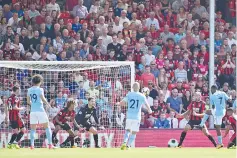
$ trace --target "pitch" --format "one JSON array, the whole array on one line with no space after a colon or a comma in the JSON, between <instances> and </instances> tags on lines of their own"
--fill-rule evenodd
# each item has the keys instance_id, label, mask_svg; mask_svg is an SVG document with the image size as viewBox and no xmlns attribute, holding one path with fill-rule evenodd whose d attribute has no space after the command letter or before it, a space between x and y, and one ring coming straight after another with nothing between
<instances>
[{"instance_id":1,"label":"pitch","mask_svg":"<svg viewBox=\"0 0 237 158\"><path fill-rule=\"evenodd\" d=\"M60 148L60 149L51 150L47 149L34 149L36 150L24 149L17 150L15 149L11 150L7 149L0 149L0 157L3 158L50 158L54 157L59 158L80 158L78 157L85 158L236 158L236 149L228 149L224 148L220 149L210 148L180 148L182 149L176 148L140 148L132 149L125 151L121 151L120 149L110 148L103 148L99 149L93 148L84 148L64 149Z\"/></svg>"}]
</instances>

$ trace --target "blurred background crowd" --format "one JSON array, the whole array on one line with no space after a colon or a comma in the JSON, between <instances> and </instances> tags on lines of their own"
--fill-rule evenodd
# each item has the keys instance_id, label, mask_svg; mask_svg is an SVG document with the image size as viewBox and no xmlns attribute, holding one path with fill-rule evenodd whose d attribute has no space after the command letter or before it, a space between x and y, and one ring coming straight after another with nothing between
<instances>
[{"instance_id":1,"label":"blurred background crowd","mask_svg":"<svg viewBox=\"0 0 237 158\"><path fill-rule=\"evenodd\" d=\"M191 101L195 99L192 95L197 91L202 92L202 100L206 102L207 108L209 108L208 67L210 53L214 53L215 59L215 73L214 80L219 89L227 93L233 101L227 107L234 107L233 103L236 99L236 41L237 37L236 30L236 0L216 0L215 29L215 52L209 52L210 41L209 36L209 0L84 0L0 0L0 60L21 61L92 61L134 61L136 65L135 80L141 82L141 90L146 96L153 111L153 115L148 115L144 109L142 115L141 128L183 128L190 118L179 119L175 118L175 114L185 112ZM6 106L6 100L11 93L11 87L16 84L21 87L22 103L25 107L24 99L26 90L30 85L30 77L35 73L41 73L46 79L44 86L45 93L52 107L48 112L51 120L63 106L68 97L78 98L78 109L87 103L88 96L95 96L100 120L107 128L116 127L124 128L125 110L114 106L115 102L120 100L128 91L130 87L130 71L127 67L126 71L96 70L73 72L40 72L24 70L1 68L0 77L0 105L1 109L0 122L2 128L9 128L5 119L4 106ZM209 127L213 129L213 122L210 118ZM27 122L27 112L23 113ZM223 118L223 128L226 122ZM171 107L176 111L170 111Z\"/></svg>"}]
</instances>

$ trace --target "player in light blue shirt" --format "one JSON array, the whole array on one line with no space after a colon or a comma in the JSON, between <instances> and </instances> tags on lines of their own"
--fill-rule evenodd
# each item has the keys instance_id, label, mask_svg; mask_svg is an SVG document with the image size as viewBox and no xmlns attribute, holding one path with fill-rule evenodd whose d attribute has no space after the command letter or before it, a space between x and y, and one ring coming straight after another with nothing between
<instances>
[{"instance_id":1,"label":"player in light blue shirt","mask_svg":"<svg viewBox=\"0 0 237 158\"><path fill-rule=\"evenodd\" d=\"M236 98L233 104L233 109L235 113L236 111L237 105L236 101L237 103Z\"/></svg>"},{"instance_id":2,"label":"player in light blue shirt","mask_svg":"<svg viewBox=\"0 0 237 158\"><path fill-rule=\"evenodd\" d=\"M136 135L136 134L139 130L141 117L141 113L142 105L145 105L147 108L149 113L153 113L152 112L146 98L143 94L139 92L140 86L141 85L137 82L136 81L133 85L133 92L129 92L123 100L119 103L117 103L117 105L126 106L127 104L126 126L125 130L126 129L124 137L124 141L121 147L122 150L124 150L130 147L133 142L135 141ZM129 137L129 141L128 139Z\"/></svg>"},{"instance_id":3,"label":"player in light blue shirt","mask_svg":"<svg viewBox=\"0 0 237 158\"><path fill-rule=\"evenodd\" d=\"M229 101L230 101L230 99L225 92L220 91L216 90L218 89L216 85L214 85L211 87L211 91L212 95L210 97L210 103L212 107L212 109L206 111L206 112L203 117L200 126L199 124L199 128L202 128L205 123L211 114L212 115L214 116L214 122L217 133L218 141L217 149L222 148L223 146L222 139L221 128L222 120L225 115L226 111L226 102Z\"/></svg>"},{"instance_id":4,"label":"player in light blue shirt","mask_svg":"<svg viewBox=\"0 0 237 158\"><path fill-rule=\"evenodd\" d=\"M43 103L50 107L50 104L49 104L44 96L44 92L42 88L40 88L41 82L42 84L43 79L41 75L36 75L32 77L32 82L33 86L32 87L28 89L27 96L27 104L31 106L30 117L30 125L31 129L30 134L31 145L31 149L34 149L34 139L36 130L36 126L39 124L43 126L44 127L46 131L46 136L48 141L49 147L48 145L49 149L50 149L54 148L52 144L52 137L51 130L49 126L49 122L48 117L44 109L43 104Z\"/></svg>"}]
</instances>

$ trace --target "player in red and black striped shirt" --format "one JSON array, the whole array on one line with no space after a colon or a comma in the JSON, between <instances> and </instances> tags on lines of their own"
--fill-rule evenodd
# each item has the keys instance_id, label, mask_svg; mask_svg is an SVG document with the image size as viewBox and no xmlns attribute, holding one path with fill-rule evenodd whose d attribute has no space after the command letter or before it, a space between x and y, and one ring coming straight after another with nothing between
<instances>
[{"instance_id":1,"label":"player in red and black striped shirt","mask_svg":"<svg viewBox=\"0 0 237 158\"><path fill-rule=\"evenodd\" d=\"M228 125L226 129L225 136L224 134L223 138L227 136L229 132L230 129L232 128L234 131L234 133L230 139L228 144L227 148L235 148L236 146L236 126L237 116L235 115L234 114L234 110L230 108L228 109L227 110L228 122L227 120Z\"/></svg>"},{"instance_id":2,"label":"player in red and black striped shirt","mask_svg":"<svg viewBox=\"0 0 237 158\"><path fill-rule=\"evenodd\" d=\"M71 147L74 148L74 138L75 136L73 131L71 127L68 122L70 122L74 121L75 115L74 106L75 108L75 104L76 106L75 100L70 99L72 100L68 100L66 104L66 107L62 110L54 117L53 122L55 126L55 129L52 134L52 142L56 144L58 141L56 137L58 131L62 129L67 131L69 134L68 138L59 146L61 147L65 147L68 142L71 141Z\"/></svg>"},{"instance_id":3,"label":"player in red and black striped shirt","mask_svg":"<svg viewBox=\"0 0 237 158\"><path fill-rule=\"evenodd\" d=\"M24 124L21 118L19 111L25 109L22 107L20 107L20 99L18 98L19 92L19 87L14 86L12 90L13 91L11 96L8 98L7 102L7 106L9 117L10 123L13 130L13 133L9 143L7 147L10 149L14 148L18 149L20 148L18 144L18 143L21 139L24 134L25 131Z\"/></svg>"},{"instance_id":4,"label":"player in red and black striped shirt","mask_svg":"<svg viewBox=\"0 0 237 158\"><path fill-rule=\"evenodd\" d=\"M178 147L181 147L184 140L186 136L187 132L188 131L193 129L195 125L199 125L201 122L201 116L202 118L205 112L205 101L204 103L201 99L201 93L199 92L195 92L195 101L192 101L188 107L186 112L180 115L175 116L178 117L186 117L188 115L190 116L190 120L189 121L185 127L183 132L181 133L180 140ZM202 133L203 131L204 135L206 135L213 144L215 147L216 145L216 143L212 136L209 133L205 125L204 126L202 129Z\"/></svg>"}]
</instances>

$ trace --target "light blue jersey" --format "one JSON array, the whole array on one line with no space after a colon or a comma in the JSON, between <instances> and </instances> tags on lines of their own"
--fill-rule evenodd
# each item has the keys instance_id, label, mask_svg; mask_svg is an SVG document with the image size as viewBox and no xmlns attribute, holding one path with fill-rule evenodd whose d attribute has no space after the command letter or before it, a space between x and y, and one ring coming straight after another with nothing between
<instances>
[{"instance_id":1,"label":"light blue jersey","mask_svg":"<svg viewBox=\"0 0 237 158\"><path fill-rule=\"evenodd\" d=\"M126 102L128 107L127 108L127 119L137 120L141 120L141 111L142 105L143 105L148 102L147 101L145 95L141 94L143 93L137 92L129 92L123 100L124 101Z\"/></svg>"},{"instance_id":2,"label":"light blue jersey","mask_svg":"<svg viewBox=\"0 0 237 158\"><path fill-rule=\"evenodd\" d=\"M233 109L236 109L237 108L236 105L237 107L236 103L237 105L236 101L236 99L233 104Z\"/></svg>"},{"instance_id":3,"label":"light blue jersey","mask_svg":"<svg viewBox=\"0 0 237 158\"><path fill-rule=\"evenodd\" d=\"M31 112L45 112L43 105L43 101L41 99L41 95L44 96L44 90L42 88L33 86L34 87L29 88L27 94L28 98L29 97L31 101Z\"/></svg>"},{"instance_id":4,"label":"light blue jersey","mask_svg":"<svg viewBox=\"0 0 237 158\"><path fill-rule=\"evenodd\" d=\"M225 92L217 91L215 93L211 95L210 100L211 105L215 105L215 115L218 116L224 116L226 111L226 101L230 99L229 98Z\"/></svg>"}]
</instances>

